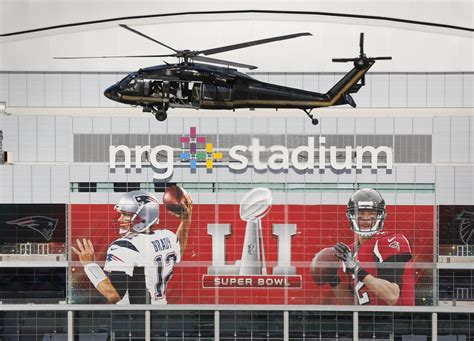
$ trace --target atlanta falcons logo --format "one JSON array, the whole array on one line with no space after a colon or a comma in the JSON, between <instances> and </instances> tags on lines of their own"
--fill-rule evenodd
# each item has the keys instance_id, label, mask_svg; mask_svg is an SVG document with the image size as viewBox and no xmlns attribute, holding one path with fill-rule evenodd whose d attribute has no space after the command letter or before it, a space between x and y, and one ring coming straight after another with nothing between
<instances>
[{"instance_id":1,"label":"atlanta falcons logo","mask_svg":"<svg viewBox=\"0 0 474 341\"><path fill-rule=\"evenodd\" d=\"M47 241L51 240L53 232L56 228L59 219L54 219L49 217L41 216L32 216L23 218L6 222L6 224L12 225L16 225L22 227L27 227L36 231L42 235Z\"/></svg>"},{"instance_id":2,"label":"atlanta falcons logo","mask_svg":"<svg viewBox=\"0 0 474 341\"><path fill-rule=\"evenodd\" d=\"M469 245L474 244L474 212L466 211L461 212L456 218L456 220L460 221L459 225L459 229L461 240L467 245Z\"/></svg>"}]
</instances>

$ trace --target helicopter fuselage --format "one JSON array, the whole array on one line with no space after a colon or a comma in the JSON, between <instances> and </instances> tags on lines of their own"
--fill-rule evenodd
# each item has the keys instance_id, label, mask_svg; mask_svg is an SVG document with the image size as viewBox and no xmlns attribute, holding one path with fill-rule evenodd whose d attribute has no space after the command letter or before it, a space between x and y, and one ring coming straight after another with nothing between
<instances>
[{"instance_id":1,"label":"helicopter fuselage","mask_svg":"<svg viewBox=\"0 0 474 341\"><path fill-rule=\"evenodd\" d=\"M234 69L204 64L197 64L179 63L181 64L162 65L146 68L132 73L104 91L105 96L115 101L126 104L143 106L144 111L165 111L169 108L220 109L257 108L286 108L309 109L336 105L347 104L347 94L357 86L357 82L374 63L359 68L355 67L348 73L331 89L325 94L298 89L262 82Z\"/></svg>"}]
</instances>

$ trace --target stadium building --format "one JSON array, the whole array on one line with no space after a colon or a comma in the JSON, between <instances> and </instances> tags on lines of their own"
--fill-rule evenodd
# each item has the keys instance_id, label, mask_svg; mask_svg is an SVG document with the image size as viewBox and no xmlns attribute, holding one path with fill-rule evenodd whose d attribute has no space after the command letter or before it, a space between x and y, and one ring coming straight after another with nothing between
<instances>
[{"instance_id":1,"label":"stadium building","mask_svg":"<svg viewBox=\"0 0 474 341\"><path fill-rule=\"evenodd\" d=\"M270 2L115 1L99 2L1 1L0 63L0 340L460 340L474 340L474 125L473 104L474 92L472 3L465 1L362 2L330 1ZM365 33L364 52L369 56L391 56L393 60L378 60L365 76L365 84L352 96L358 107L346 105L313 110L319 124L314 126L302 109L278 109L194 110L191 104L169 109L166 121L157 121L150 112L106 98L103 91L143 67L177 62L174 57L98 59L53 59L67 57L169 54L169 50L120 27L121 23L170 46L194 51L300 32L313 34L219 54L214 57L257 66L255 70L238 69L245 75L262 82L325 94L353 67L351 63L332 63L331 58L358 57L360 31ZM112 223L118 216L113 206L128 192L142 190L152 193L159 202L159 220L153 230L169 229L174 235L181 223L163 204L163 193L175 184L183 187L192 198L192 220L180 263L177 258L156 258L155 293L139 304L110 304L95 287L72 247L87 238L95 248L95 262L103 269L109 261L121 262L109 247L121 235ZM353 232L345 210L353 193L363 188L375 188L387 203L384 226L389 244L376 243L371 254L373 269L387 259L384 252L409 254L409 260L392 263L409 279L392 278L407 300L386 301L359 276L351 277L343 260L336 262L338 280L323 280L313 274L315 254L340 242L356 246L359 236ZM233 99L235 88L220 80L202 80L192 85L182 82L194 102ZM349 301L337 289L341 284L350 295ZM160 295L168 304L151 304ZM155 245L155 251L167 248L165 242ZM129 242L116 244L133 251ZM371 274L371 264L360 262ZM227 98L217 98L225 88ZM251 211L260 204L260 214Z\"/></svg>"}]
</instances>

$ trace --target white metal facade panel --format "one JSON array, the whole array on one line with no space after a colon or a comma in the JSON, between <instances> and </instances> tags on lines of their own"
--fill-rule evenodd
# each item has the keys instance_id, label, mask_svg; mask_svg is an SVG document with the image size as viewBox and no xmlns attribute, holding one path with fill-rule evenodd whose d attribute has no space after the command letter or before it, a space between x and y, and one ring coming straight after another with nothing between
<instances>
[{"instance_id":1,"label":"white metal facade panel","mask_svg":"<svg viewBox=\"0 0 474 341\"><path fill-rule=\"evenodd\" d=\"M275 135L275 134L280 135L285 135L286 133L286 118L282 117L277 117L267 120L267 122L268 134Z\"/></svg>"},{"instance_id":2,"label":"white metal facade panel","mask_svg":"<svg viewBox=\"0 0 474 341\"><path fill-rule=\"evenodd\" d=\"M394 119L394 132L395 134L399 134L408 135L413 133L413 118L409 117L398 117Z\"/></svg>"},{"instance_id":3,"label":"white metal facade panel","mask_svg":"<svg viewBox=\"0 0 474 341\"><path fill-rule=\"evenodd\" d=\"M335 76L334 72L329 74L321 74L319 75L318 92L325 94L326 93L335 85Z\"/></svg>"},{"instance_id":4,"label":"white metal facade panel","mask_svg":"<svg viewBox=\"0 0 474 341\"><path fill-rule=\"evenodd\" d=\"M388 107L389 103L389 78L387 74L371 74L371 83L370 87L371 91L371 107L380 108Z\"/></svg>"},{"instance_id":5,"label":"white metal facade panel","mask_svg":"<svg viewBox=\"0 0 474 341\"><path fill-rule=\"evenodd\" d=\"M235 118L231 117L219 117L218 120L218 128L217 132L220 134L234 134L235 132Z\"/></svg>"},{"instance_id":6,"label":"white metal facade panel","mask_svg":"<svg viewBox=\"0 0 474 341\"><path fill-rule=\"evenodd\" d=\"M93 130L93 117L73 117L73 134L91 134Z\"/></svg>"},{"instance_id":7,"label":"white metal facade panel","mask_svg":"<svg viewBox=\"0 0 474 341\"><path fill-rule=\"evenodd\" d=\"M467 167L459 166L455 168L455 189L454 187L455 194L454 204L458 205L471 205L474 200L474 167L465 166Z\"/></svg>"},{"instance_id":8,"label":"white metal facade panel","mask_svg":"<svg viewBox=\"0 0 474 341\"><path fill-rule=\"evenodd\" d=\"M178 134L188 134L190 129L186 130L184 128L183 118L179 117L173 117L171 114L170 117L168 117L166 121L168 128L167 128L169 133ZM157 126L158 125L165 123L165 122L158 122Z\"/></svg>"},{"instance_id":9,"label":"white metal facade panel","mask_svg":"<svg viewBox=\"0 0 474 341\"><path fill-rule=\"evenodd\" d=\"M200 183L209 183L216 182L217 180L216 171L213 169L207 169L202 167L198 167L196 171L197 171L199 182ZM186 172L186 170L182 171L185 172Z\"/></svg>"},{"instance_id":10,"label":"white metal facade panel","mask_svg":"<svg viewBox=\"0 0 474 341\"><path fill-rule=\"evenodd\" d=\"M117 82L117 78L116 74L110 74L100 73L99 76L99 106L102 107L110 107L112 108L117 107L117 102L111 100L103 95L104 90Z\"/></svg>"},{"instance_id":11,"label":"white metal facade panel","mask_svg":"<svg viewBox=\"0 0 474 341\"><path fill-rule=\"evenodd\" d=\"M189 118L187 117L182 119L183 125L183 127L182 134L186 135L190 135L190 128L192 127L196 127L196 132L198 136L202 135L202 131L201 130L202 128L199 123L200 119L197 117L191 117ZM178 129L178 133L179 135L179 131Z\"/></svg>"},{"instance_id":12,"label":"white metal facade panel","mask_svg":"<svg viewBox=\"0 0 474 341\"><path fill-rule=\"evenodd\" d=\"M336 134L337 132L337 118L333 117L324 117L324 118L320 120L319 126L321 127L321 135L323 136L326 134Z\"/></svg>"},{"instance_id":13,"label":"white metal facade panel","mask_svg":"<svg viewBox=\"0 0 474 341\"><path fill-rule=\"evenodd\" d=\"M470 131L470 117L451 117L451 142L450 161L458 163L469 162L469 153Z\"/></svg>"},{"instance_id":14,"label":"white metal facade panel","mask_svg":"<svg viewBox=\"0 0 474 341\"><path fill-rule=\"evenodd\" d=\"M317 135L321 134L321 123L323 120L324 119L320 119L320 123L317 125L313 125L310 119L306 118L303 119L304 129L304 133L308 135ZM325 116L324 121L326 118Z\"/></svg>"},{"instance_id":15,"label":"white metal facade panel","mask_svg":"<svg viewBox=\"0 0 474 341\"><path fill-rule=\"evenodd\" d=\"M367 108L371 107L372 97L372 75L366 73L365 78L365 86L360 89L357 93L353 95L353 97L359 109L360 108Z\"/></svg>"},{"instance_id":16,"label":"white metal facade panel","mask_svg":"<svg viewBox=\"0 0 474 341\"><path fill-rule=\"evenodd\" d=\"M274 84L280 85L282 86L286 86L286 75L284 74L270 74L268 78L268 82Z\"/></svg>"},{"instance_id":17,"label":"white metal facade panel","mask_svg":"<svg viewBox=\"0 0 474 341\"><path fill-rule=\"evenodd\" d=\"M372 169L364 168L360 170L355 170L356 174L356 179L357 183L361 184L366 183L375 183L377 180L377 172L374 172Z\"/></svg>"},{"instance_id":18,"label":"white metal facade panel","mask_svg":"<svg viewBox=\"0 0 474 341\"><path fill-rule=\"evenodd\" d=\"M362 117L355 119L355 133L358 134L373 134L376 129L376 119L374 118ZM351 132L350 133L354 133L354 130ZM387 122L391 124L393 122Z\"/></svg>"},{"instance_id":19,"label":"white metal facade panel","mask_svg":"<svg viewBox=\"0 0 474 341\"><path fill-rule=\"evenodd\" d=\"M455 201L455 167L449 166L438 166L436 170L436 203L439 205L452 205Z\"/></svg>"},{"instance_id":20,"label":"white metal facade panel","mask_svg":"<svg viewBox=\"0 0 474 341\"><path fill-rule=\"evenodd\" d=\"M404 165L400 165L400 164L396 166L396 183L404 183L415 184L415 168L414 166Z\"/></svg>"},{"instance_id":21,"label":"white metal facade panel","mask_svg":"<svg viewBox=\"0 0 474 341\"><path fill-rule=\"evenodd\" d=\"M7 102L8 106L27 106L27 87L26 74L22 73L9 73L9 78L8 82L9 90L9 99Z\"/></svg>"},{"instance_id":22,"label":"white metal facade panel","mask_svg":"<svg viewBox=\"0 0 474 341\"><path fill-rule=\"evenodd\" d=\"M302 74L298 73L296 74L286 74L286 86L291 88L302 89L303 87L303 79Z\"/></svg>"},{"instance_id":23,"label":"white metal facade panel","mask_svg":"<svg viewBox=\"0 0 474 341\"><path fill-rule=\"evenodd\" d=\"M319 75L315 74L304 74L302 78L302 88L305 90L316 92L319 88Z\"/></svg>"},{"instance_id":24,"label":"white metal facade panel","mask_svg":"<svg viewBox=\"0 0 474 341\"><path fill-rule=\"evenodd\" d=\"M216 117L204 117L200 118L197 126L199 130L198 129L198 134L213 135L217 135L219 131L218 130L218 118Z\"/></svg>"},{"instance_id":25,"label":"white metal facade panel","mask_svg":"<svg viewBox=\"0 0 474 341\"><path fill-rule=\"evenodd\" d=\"M92 124L92 129L91 133L96 134L110 134L111 130L111 120L115 119L114 118L104 117L93 117Z\"/></svg>"},{"instance_id":26,"label":"white metal facade panel","mask_svg":"<svg viewBox=\"0 0 474 341\"><path fill-rule=\"evenodd\" d=\"M32 169L32 202L39 203L51 203L51 167L46 165L35 165Z\"/></svg>"},{"instance_id":27,"label":"white metal facade panel","mask_svg":"<svg viewBox=\"0 0 474 341\"><path fill-rule=\"evenodd\" d=\"M396 181L396 169L389 170L387 169L381 169L377 170L377 183L395 183Z\"/></svg>"},{"instance_id":28,"label":"white metal facade panel","mask_svg":"<svg viewBox=\"0 0 474 341\"><path fill-rule=\"evenodd\" d=\"M45 104L45 80L44 73L27 73L27 105L33 107L43 107Z\"/></svg>"},{"instance_id":29,"label":"white metal facade panel","mask_svg":"<svg viewBox=\"0 0 474 341\"><path fill-rule=\"evenodd\" d=\"M12 203L32 203L32 166L26 165L13 165L13 199Z\"/></svg>"},{"instance_id":30,"label":"white metal facade panel","mask_svg":"<svg viewBox=\"0 0 474 341\"><path fill-rule=\"evenodd\" d=\"M376 118L375 119L375 134L393 134L394 130L394 118L388 117L378 117Z\"/></svg>"},{"instance_id":31,"label":"white metal facade panel","mask_svg":"<svg viewBox=\"0 0 474 341\"><path fill-rule=\"evenodd\" d=\"M426 74L409 74L408 76L407 97L408 95L407 104L408 107L426 107L427 99L427 88L426 86L427 78Z\"/></svg>"},{"instance_id":32,"label":"white metal facade panel","mask_svg":"<svg viewBox=\"0 0 474 341\"><path fill-rule=\"evenodd\" d=\"M5 166L0 166L0 203L12 203L13 201L13 166L9 165L3 165Z\"/></svg>"},{"instance_id":33,"label":"white metal facade panel","mask_svg":"<svg viewBox=\"0 0 474 341\"><path fill-rule=\"evenodd\" d=\"M63 107L63 74L59 73L46 73L44 77L45 77L45 106L50 107Z\"/></svg>"},{"instance_id":34,"label":"white metal facade panel","mask_svg":"<svg viewBox=\"0 0 474 341\"><path fill-rule=\"evenodd\" d=\"M19 156L18 160L23 162L28 161L37 161L37 116L19 116L18 119L19 128L18 130L20 135L19 138Z\"/></svg>"},{"instance_id":35,"label":"white metal facade panel","mask_svg":"<svg viewBox=\"0 0 474 341\"><path fill-rule=\"evenodd\" d=\"M415 193L415 205L435 205L436 203L435 198L435 194L433 193Z\"/></svg>"},{"instance_id":36,"label":"white metal facade panel","mask_svg":"<svg viewBox=\"0 0 474 341\"><path fill-rule=\"evenodd\" d=\"M308 205L319 205L323 203L323 197L322 199L323 194L320 193L322 192L309 193L311 192L305 192L304 195L305 204Z\"/></svg>"},{"instance_id":37,"label":"white metal facade panel","mask_svg":"<svg viewBox=\"0 0 474 341\"><path fill-rule=\"evenodd\" d=\"M250 117L239 117L235 122L236 124L235 129L235 133L238 134L251 134L252 132L252 121Z\"/></svg>"},{"instance_id":38,"label":"white metal facade panel","mask_svg":"<svg viewBox=\"0 0 474 341\"><path fill-rule=\"evenodd\" d=\"M408 79L407 74L390 74L389 77L390 86L389 89L390 93L389 94L389 107L398 107L403 108L407 106L407 87Z\"/></svg>"},{"instance_id":39,"label":"white metal facade panel","mask_svg":"<svg viewBox=\"0 0 474 341\"><path fill-rule=\"evenodd\" d=\"M337 117L337 130L338 134L353 134L355 129L356 123L356 119L352 117L343 118L339 117L338 119Z\"/></svg>"},{"instance_id":40,"label":"white metal facade panel","mask_svg":"<svg viewBox=\"0 0 474 341\"><path fill-rule=\"evenodd\" d=\"M0 102L6 102L8 106L9 104L9 74L7 73L0 73Z\"/></svg>"},{"instance_id":41,"label":"white metal facade panel","mask_svg":"<svg viewBox=\"0 0 474 341\"><path fill-rule=\"evenodd\" d=\"M413 134L432 135L433 133L433 119L430 117L414 117L413 120Z\"/></svg>"},{"instance_id":42,"label":"white metal facade panel","mask_svg":"<svg viewBox=\"0 0 474 341\"><path fill-rule=\"evenodd\" d=\"M90 203L90 193L70 193L69 199L69 203L72 204L86 204Z\"/></svg>"},{"instance_id":43,"label":"white metal facade panel","mask_svg":"<svg viewBox=\"0 0 474 341\"><path fill-rule=\"evenodd\" d=\"M474 116L470 116L470 139L469 148L470 160L469 158L470 163L474 163Z\"/></svg>"},{"instance_id":44,"label":"white metal facade panel","mask_svg":"<svg viewBox=\"0 0 474 341\"><path fill-rule=\"evenodd\" d=\"M127 117L116 117L111 120L111 133L114 134L127 134L130 132L130 128L129 123L130 119Z\"/></svg>"},{"instance_id":45,"label":"white metal facade panel","mask_svg":"<svg viewBox=\"0 0 474 341\"><path fill-rule=\"evenodd\" d=\"M451 123L450 117L434 117L434 134L433 138L434 152L434 158L433 162L450 162L451 138Z\"/></svg>"},{"instance_id":46,"label":"white metal facade panel","mask_svg":"<svg viewBox=\"0 0 474 341\"><path fill-rule=\"evenodd\" d=\"M304 133L305 120L307 120L307 118L301 117L297 117L293 118L286 118L286 133L289 135L303 135Z\"/></svg>"},{"instance_id":47,"label":"white metal facade panel","mask_svg":"<svg viewBox=\"0 0 474 341\"><path fill-rule=\"evenodd\" d=\"M463 74L446 74L445 79L445 107L461 107L463 103Z\"/></svg>"},{"instance_id":48,"label":"white metal facade panel","mask_svg":"<svg viewBox=\"0 0 474 341\"><path fill-rule=\"evenodd\" d=\"M252 118L252 123L251 125L252 129L247 133L251 133L250 132L254 135L264 134L268 134L269 133L268 126L268 119L265 117L254 117L256 118Z\"/></svg>"},{"instance_id":49,"label":"white metal facade panel","mask_svg":"<svg viewBox=\"0 0 474 341\"><path fill-rule=\"evenodd\" d=\"M427 107L445 107L445 74L427 74Z\"/></svg>"},{"instance_id":50,"label":"white metal facade panel","mask_svg":"<svg viewBox=\"0 0 474 341\"><path fill-rule=\"evenodd\" d=\"M217 203L221 205L230 204L234 204L237 202L236 199L236 195L233 193L218 193L220 192L216 193L216 197ZM217 216L216 217L214 223L219 223ZM218 207L217 205L216 210L219 210L219 206Z\"/></svg>"},{"instance_id":51,"label":"white metal facade panel","mask_svg":"<svg viewBox=\"0 0 474 341\"><path fill-rule=\"evenodd\" d=\"M72 130L72 118L64 116L55 116L55 161L60 162L73 161L72 142L73 137Z\"/></svg>"},{"instance_id":52,"label":"white metal facade panel","mask_svg":"<svg viewBox=\"0 0 474 341\"><path fill-rule=\"evenodd\" d=\"M415 168L415 183L435 183L436 179L436 170L435 166L425 166L417 165Z\"/></svg>"},{"instance_id":53,"label":"white metal facade panel","mask_svg":"<svg viewBox=\"0 0 474 341\"><path fill-rule=\"evenodd\" d=\"M93 164L89 165L89 173L90 181L93 182L108 182L109 180L109 170L108 165L100 164ZM132 170L133 173L136 170Z\"/></svg>"},{"instance_id":54,"label":"white metal facade panel","mask_svg":"<svg viewBox=\"0 0 474 341\"><path fill-rule=\"evenodd\" d=\"M463 76L463 107L474 108L474 74L470 73L470 74L465 73Z\"/></svg>"},{"instance_id":55,"label":"white metal facade panel","mask_svg":"<svg viewBox=\"0 0 474 341\"><path fill-rule=\"evenodd\" d=\"M62 102L64 107L79 107L81 103L81 91L80 78L80 74L76 73L63 73L63 98Z\"/></svg>"},{"instance_id":56,"label":"white metal facade panel","mask_svg":"<svg viewBox=\"0 0 474 341\"><path fill-rule=\"evenodd\" d=\"M54 116L37 116L37 143L38 161L55 161L56 139L55 128L56 121Z\"/></svg>"},{"instance_id":57,"label":"white metal facade panel","mask_svg":"<svg viewBox=\"0 0 474 341\"><path fill-rule=\"evenodd\" d=\"M51 203L69 203L69 195L70 191L69 186L69 166L63 165L55 165L51 167Z\"/></svg>"},{"instance_id":58,"label":"white metal facade panel","mask_svg":"<svg viewBox=\"0 0 474 341\"><path fill-rule=\"evenodd\" d=\"M70 182L89 182L91 181L90 174L90 166L86 164L74 164L70 166Z\"/></svg>"},{"instance_id":59,"label":"white metal facade panel","mask_svg":"<svg viewBox=\"0 0 474 341\"><path fill-rule=\"evenodd\" d=\"M397 192L396 195L395 200L397 205L414 205L415 203L415 193L403 193Z\"/></svg>"},{"instance_id":60,"label":"white metal facade panel","mask_svg":"<svg viewBox=\"0 0 474 341\"><path fill-rule=\"evenodd\" d=\"M90 193L90 203L93 204L105 204L109 203L109 197L108 193Z\"/></svg>"}]
</instances>

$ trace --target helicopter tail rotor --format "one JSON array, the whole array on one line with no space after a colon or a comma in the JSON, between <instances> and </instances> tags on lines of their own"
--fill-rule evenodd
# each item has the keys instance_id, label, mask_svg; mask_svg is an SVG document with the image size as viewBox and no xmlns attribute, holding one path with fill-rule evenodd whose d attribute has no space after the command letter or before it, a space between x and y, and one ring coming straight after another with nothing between
<instances>
[{"instance_id":1,"label":"helicopter tail rotor","mask_svg":"<svg viewBox=\"0 0 474 341\"><path fill-rule=\"evenodd\" d=\"M393 58L388 56L380 57L367 57L364 51L364 34L365 33L361 32L359 42L359 56L354 58L333 58L332 61L335 62L353 62L355 67L358 69L362 69L366 68L371 65L377 60L390 60ZM352 87L350 92L356 92L363 86L365 86L365 73L361 80L361 83L357 84Z\"/></svg>"}]
</instances>

